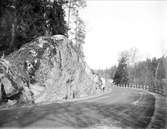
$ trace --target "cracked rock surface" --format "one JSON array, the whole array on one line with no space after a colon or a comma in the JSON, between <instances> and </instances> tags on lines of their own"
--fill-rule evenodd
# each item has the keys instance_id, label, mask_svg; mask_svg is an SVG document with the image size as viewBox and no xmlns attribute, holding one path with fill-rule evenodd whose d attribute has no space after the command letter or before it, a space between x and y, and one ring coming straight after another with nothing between
<instances>
[{"instance_id":1,"label":"cracked rock surface","mask_svg":"<svg viewBox=\"0 0 167 129\"><path fill-rule=\"evenodd\" d=\"M31 42L26 44L16 51L12 53L6 57L0 59L0 102L5 103L13 101L19 103L29 103L52 102L56 102L57 100L78 98L86 96L95 95L101 92L100 86L102 85L100 79L97 75L93 74L92 70L88 67L83 57L80 56L77 51L75 46L67 38L62 35L56 35L54 36L47 36L40 37L36 39Z\"/></svg>"}]
</instances>

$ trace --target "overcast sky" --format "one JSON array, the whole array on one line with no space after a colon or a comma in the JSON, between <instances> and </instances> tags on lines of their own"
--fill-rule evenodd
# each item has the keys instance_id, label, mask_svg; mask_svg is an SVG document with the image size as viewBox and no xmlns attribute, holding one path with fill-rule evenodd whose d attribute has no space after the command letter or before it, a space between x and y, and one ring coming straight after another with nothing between
<instances>
[{"instance_id":1,"label":"overcast sky","mask_svg":"<svg viewBox=\"0 0 167 129\"><path fill-rule=\"evenodd\" d=\"M167 49L167 2L163 1L129 1L95 0L87 0L87 6L82 13L82 17L84 18L87 27L86 42L84 46L84 51L86 58L86 60L89 66L94 69L103 69L108 68L115 64L117 64L118 60L118 56L121 51L130 49L131 48L138 48L138 60L142 60L148 57L160 57L163 53L164 49Z\"/></svg>"}]
</instances>

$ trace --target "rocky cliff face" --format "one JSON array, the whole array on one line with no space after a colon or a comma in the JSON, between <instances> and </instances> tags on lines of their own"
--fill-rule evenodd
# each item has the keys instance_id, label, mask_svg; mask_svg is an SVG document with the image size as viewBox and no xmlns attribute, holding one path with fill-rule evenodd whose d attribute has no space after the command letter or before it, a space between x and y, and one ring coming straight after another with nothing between
<instances>
[{"instance_id":1,"label":"rocky cliff face","mask_svg":"<svg viewBox=\"0 0 167 129\"><path fill-rule=\"evenodd\" d=\"M0 102L7 102L10 100L14 100L18 103L27 103L52 102L57 100L77 98L85 96L93 95L97 94L101 91L100 87L102 86L102 82L98 76L92 73L90 69L86 64L83 58L77 52L74 45L65 37L61 35L57 35L50 37L40 37L31 42L26 44L21 48L17 51L16 51L5 58L0 59L0 79L1 84L0 93Z\"/></svg>"}]
</instances>

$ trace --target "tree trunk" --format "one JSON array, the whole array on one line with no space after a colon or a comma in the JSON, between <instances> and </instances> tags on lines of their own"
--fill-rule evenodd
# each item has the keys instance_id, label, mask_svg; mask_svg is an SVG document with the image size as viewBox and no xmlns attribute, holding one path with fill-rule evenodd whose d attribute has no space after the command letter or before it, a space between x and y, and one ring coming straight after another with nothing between
<instances>
[{"instance_id":1,"label":"tree trunk","mask_svg":"<svg viewBox=\"0 0 167 129\"><path fill-rule=\"evenodd\" d=\"M9 46L10 52L12 50L14 46L15 36L15 27L16 29L15 25L16 27L15 23L12 24L11 33L11 40L9 44Z\"/></svg>"},{"instance_id":2,"label":"tree trunk","mask_svg":"<svg viewBox=\"0 0 167 129\"><path fill-rule=\"evenodd\" d=\"M155 73L155 80L154 85L156 86L158 78L158 70L161 62L159 60Z\"/></svg>"},{"instance_id":3,"label":"tree trunk","mask_svg":"<svg viewBox=\"0 0 167 129\"><path fill-rule=\"evenodd\" d=\"M70 19L71 7L71 2L72 4L71 0L69 0L69 4L68 17L68 29L70 25Z\"/></svg>"}]
</instances>

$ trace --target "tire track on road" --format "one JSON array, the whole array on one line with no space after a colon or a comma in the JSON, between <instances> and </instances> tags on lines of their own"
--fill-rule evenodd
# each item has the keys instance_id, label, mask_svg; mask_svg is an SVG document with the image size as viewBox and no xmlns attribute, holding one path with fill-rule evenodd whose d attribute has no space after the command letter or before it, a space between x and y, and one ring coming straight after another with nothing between
<instances>
[{"instance_id":1,"label":"tire track on road","mask_svg":"<svg viewBox=\"0 0 167 129\"><path fill-rule=\"evenodd\" d=\"M155 107L154 116L153 114L152 119L147 127L147 129L167 129L167 105L166 98L160 95L154 94L153 94L155 98Z\"/></svg>"}]
</instances>

